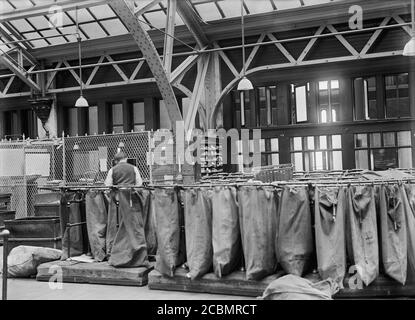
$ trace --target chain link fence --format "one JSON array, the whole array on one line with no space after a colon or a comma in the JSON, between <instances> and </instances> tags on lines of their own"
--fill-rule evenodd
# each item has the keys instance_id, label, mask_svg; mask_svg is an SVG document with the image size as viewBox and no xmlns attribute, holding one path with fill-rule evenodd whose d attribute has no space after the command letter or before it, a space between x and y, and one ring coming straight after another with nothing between
<instances>
[{"instance_id":1,"label":"chain link fence","mask_svg":"<svg viewBox=\"0 0 415 320\"><path fill-rule=\"evenodd\" d=\"M110 168L113 166L112 162L114 157L118 151L122 151L127 155L129 162L138 168L142 177L143 181L147 182L151 181L151 167L147 161L147 156L150 150L150 145L151 133L146 131L141 132L135 132L118 134L96 135L88 136L68 137L64 138L64 161L65 165L63 175L63 180L67 183L72 184L104 181Z\"/></svg>"},{"instance_id":2,"label":"chain link fence","mask_svg":"<svg viewBox=\"0 0 415 320\"><path fill-rule=\"evenodd\" d=\"M11 141L0 141L0 193L9 193L12 195L11 200L11 208L16 211L16 218L21 218L34 215L34 205L35 195L42 192L42 187L54 180L62 180L63 176L63 143L62 139L45 140L29 140Z\"/></svg>"}]
</instances>

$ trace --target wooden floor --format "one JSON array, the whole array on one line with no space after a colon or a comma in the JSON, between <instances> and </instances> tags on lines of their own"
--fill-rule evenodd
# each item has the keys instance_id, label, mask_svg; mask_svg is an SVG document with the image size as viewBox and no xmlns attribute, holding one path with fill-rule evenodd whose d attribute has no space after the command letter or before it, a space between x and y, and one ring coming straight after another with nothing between
<instances>
[{"instance_id":1,"label":"wooden floor","mask_svg":"<svg viewBox=\"0 0 415 320\"><path fill-rule=\"evenodd\" d=\"M154 268L152 267L148 269L143 267L135 268L117 268L110 266L107 262L93 263L85 263L74 261L58 261L43 264L38 267L38 273L36 279L39 281L49 281L54 273L57 275L57 267L60 267L62 271L62 281L69 283L82 283L101 284L112 285L135 286L146 286L148 282L148 273Z\"/></svg>"}]
</instances>

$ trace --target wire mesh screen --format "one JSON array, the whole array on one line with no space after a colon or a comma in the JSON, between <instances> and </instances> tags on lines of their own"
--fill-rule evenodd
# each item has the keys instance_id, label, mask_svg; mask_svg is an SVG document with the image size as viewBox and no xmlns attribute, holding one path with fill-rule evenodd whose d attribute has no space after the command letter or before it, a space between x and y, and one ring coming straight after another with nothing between
<instances>
[{"instance_id":1,"label":"wire mesh screen","mask_svg":"<svg viewBox=\"0 0 415 320\"><path fill-rule=\"evenodd\" d=\"M103 181L106 177L109 170L112 166L112 162L114 157L118 151L123 151L129 159L129 162L137 166L144 181L151 181L151 168L147 162L147 155L149 151L150 137L150 132L134 132L130 133L86 136L72 137L66 137L64 140L65 149L64 158L65 166L64 179L66 183L79 183Z\"/></svg>"},{"instance_id":2,"label":"wire mesh screen","mask_svg":"<svg viewBox=\"0 0 415 320\"><path fill-rule=\"evenodd\" d=\"M53 140L34 140L12 141L4 141L0 142L0 193L9 193L12 195L11 200L11 209L16 211L16 218L21 218L34 215L34 200L36 194L43 192L41 188L53 180L62 180L63 176L63 142L60 138Z\"/></svg>"}]
</instances>

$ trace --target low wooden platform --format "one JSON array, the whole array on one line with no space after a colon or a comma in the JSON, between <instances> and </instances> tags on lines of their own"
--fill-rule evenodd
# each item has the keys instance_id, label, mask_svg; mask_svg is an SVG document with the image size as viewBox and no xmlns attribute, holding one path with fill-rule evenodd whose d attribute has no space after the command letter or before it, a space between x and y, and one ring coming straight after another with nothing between
<instances>
[{"instance_id":1,"label":"low wooden platform","mask_svg":"<svg viewBox=\"0 0 415 320\"><path fill-rule=\"evenodd\" d=\"M201 293L220 294L256 297L261 296L269 283L283 275L282 273L270 276L260 281L245 280L245 272L235 272L221 279L217 278L214 273L207 274L200 279L195 280L191 280L186 277L187 272L183 269L177 269L173 278L161 275L157 270L152 270L148 276L148 287L153 290L181 291ZM384 276L381 276L369 286L362 289L353 289L347 288L343 289L332 298L336 299L390 298L415 297L415 284L408 284L404 286L393 280ZM318 281L315 275L308 275L307 279ZM348 279L345 279L345 283L347 287Z\"/></svg>"},{"instance_id":2,"label":"low wooden platform","mask_svg":"<svg viewBox=\"0 0 415 320\"><path fill-rule=\"evenodd\" d=\"M143 267L137 268L115 268L111 266L106 262L96 263L85 263L74 261L57 261L43 264L38 267L38 273L36 279L39 281L49 281L56 269L52 268L54 266L58 266L62 268L63 282L72 283L81 283L100 284L111 285L134 286L146 286L148 282L148 273L154 268L152 267L148 269Z\"/></svg>"}]
</instances>

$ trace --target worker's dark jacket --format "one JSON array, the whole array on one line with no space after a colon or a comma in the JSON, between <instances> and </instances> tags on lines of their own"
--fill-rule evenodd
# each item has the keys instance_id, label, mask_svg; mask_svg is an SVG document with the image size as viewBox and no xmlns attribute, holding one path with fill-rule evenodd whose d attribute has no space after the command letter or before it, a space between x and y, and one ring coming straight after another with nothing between
<instances>
[{"instance_id":1,"label":"worker's dark jacket","mask_svg":"<svg viewBox=\"0 0 415 320\"><path fill-rule=\"evenodd\" d=\"M130 164L125 162L122 162L113 167L112 179L113 177L113 185L135 185L136 181L136 176L134 168L134 166Z\"/></svg>"}]
</instances>

